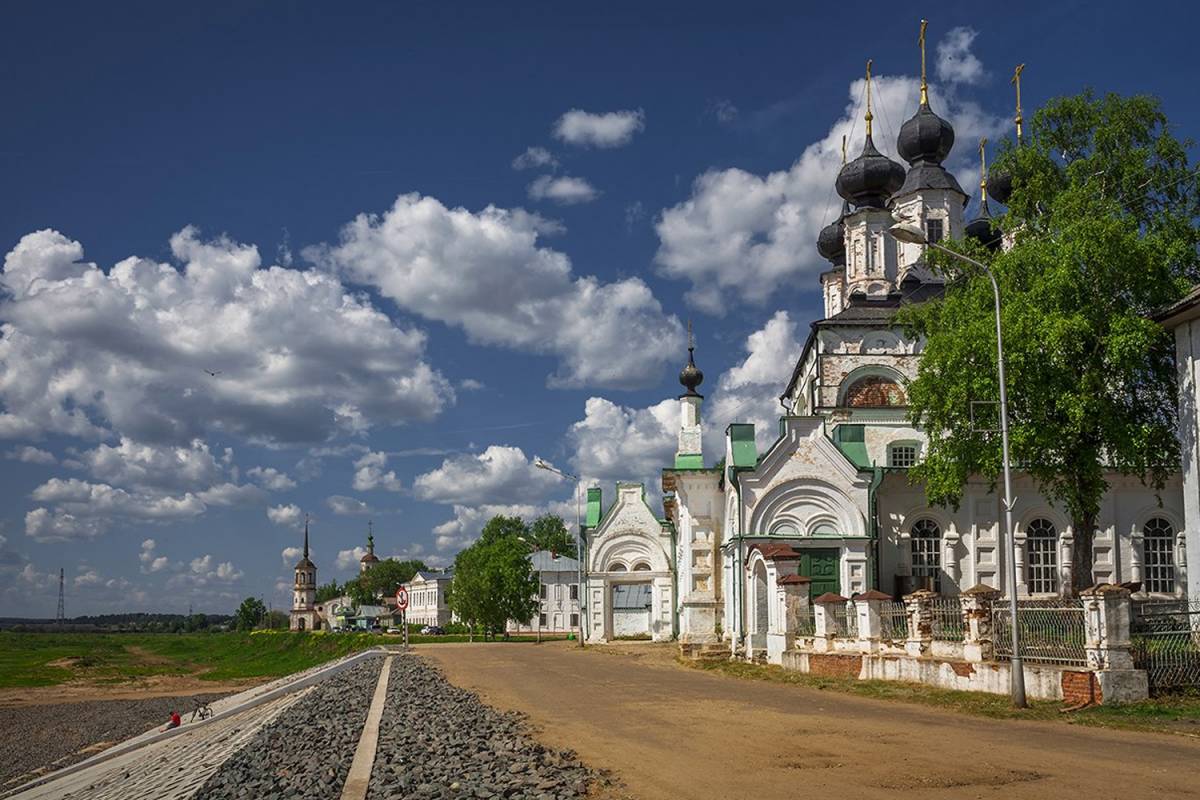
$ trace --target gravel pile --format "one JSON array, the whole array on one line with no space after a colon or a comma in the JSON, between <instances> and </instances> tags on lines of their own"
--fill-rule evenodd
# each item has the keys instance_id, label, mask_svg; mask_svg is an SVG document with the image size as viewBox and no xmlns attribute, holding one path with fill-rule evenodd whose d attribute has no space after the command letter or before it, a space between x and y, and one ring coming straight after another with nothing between
<instances>
[{"instance_id":1,"label":"gravel pile","mask_svg":"<svg viewBox=\"0 0 1200 800\"><path fill-rule=\"evenodd\" d=\"M186 719L193 709L196 698L206 698L210 703L226 694L205 694L179 697L162 697L139 700L114 700L35 705L0 708L0 790L24 783L23 778L40 769L57 769L80 761L102 748L88 749L101 743L113 744L141 734L154 727L165 725L172 710L178 710Z\"/></svg>"},{"instance_id":2,"label":"gravel pile","mask_svg":"<svg viewBox=\"0 0 1200 800\"><path fill-rule=\"evenodd\" d=\"M549 750L530 737L520 715L500 712L483 704L475 694L451 685L436 668L415 656L394 658L388 687L388 701L381 723L379 743L367 800L391 800L399 798L531 798L549 800L586 797L589 783L597 776L582 764L573 752Z\"/></svg>"},{"instance_id":3,"label":"gravel pile","mask_svg":"<svg viewBox=\"0 0 1200 800\"><path fill-rule=\"evenodd\" d=\"M223 764L194 797L198 800L249 799L258 800L291 800L295 798L337 798L346 779L379 675L382 660L382 656L364 660L348 670L323 681L307 696L292 706L255 736L244 748Z\"/></svg>"}]
</instances>

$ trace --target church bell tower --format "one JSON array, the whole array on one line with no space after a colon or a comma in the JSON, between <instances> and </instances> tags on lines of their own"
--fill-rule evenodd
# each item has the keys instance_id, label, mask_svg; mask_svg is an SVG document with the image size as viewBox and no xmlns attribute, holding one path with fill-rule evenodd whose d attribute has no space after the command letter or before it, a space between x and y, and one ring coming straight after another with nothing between
<instances>
[{"instance_id":1,"label":"church bell tower","mask_svg":"<svg viewBox=\"0 0 1200 800\"><path fill-rule=\"evenodd\" d=\"M703 468L703 463L700 409L703 398L696 390L703 380L703 372L694 364L694 338L690 321L688 328L688 362L680 373L679 380L686 391L680 397L681 422L678 439L674 468Z\"/></svg>"}]
</instances>

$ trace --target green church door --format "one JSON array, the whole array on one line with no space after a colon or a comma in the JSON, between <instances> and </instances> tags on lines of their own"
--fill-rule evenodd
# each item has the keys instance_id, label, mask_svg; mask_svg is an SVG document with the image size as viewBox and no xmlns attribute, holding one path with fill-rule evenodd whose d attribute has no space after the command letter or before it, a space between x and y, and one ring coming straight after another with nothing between
<instances>
[{"instance_id":1,"label":"green church door","mask_svg":"<svg viewBox=\"0 0 1200 800\"><path fill-rule=\"evenodd\" d=\"M802 551L802 556L800 566L800 574L810 578L810 597L815 598L827 592L840 593L839 568L840 554L838 549L807 549Z\"/></svg>"}]
</instances>

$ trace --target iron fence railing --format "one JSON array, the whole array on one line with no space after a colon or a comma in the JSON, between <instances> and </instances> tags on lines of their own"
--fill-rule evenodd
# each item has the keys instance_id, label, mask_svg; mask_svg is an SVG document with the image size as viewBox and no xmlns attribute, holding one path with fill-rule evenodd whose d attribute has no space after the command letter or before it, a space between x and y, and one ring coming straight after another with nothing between
<instances>
[{"instance_id":1,"label":"iron fence railing","mask_svg":"<svg viewBox=\"0 0 1200 800\"><path fill-rule=\"evenodd\" d=\"M1157 599L1134 602L1131 624L1131 652L1135 667L1146 670L1151 692L1157 694L1173 690L1200 687L1200 597L1163 600Z\"/></svg>"},{"instance_id":2,"label":"iron fence railing","mask_svg":"<svg viewBox=\"0 0 1200 800\"><path fill-rule=\"evenodd\" d=\"M939 597L932 600L933 623L932 628L932 635L934 640L958 642L963 641L965 629L961 601L956 597Z\"/></svg>"},{"instance_id":3,"label":"iron fence railing","mask_svg":"<svg viewBox=\"0 0 1200 800\"><path fill-rule=\"evenodd\" d=\"M796 625L796 636L815 636L815 610L813 604L806 604L798 609Z\"/></svg>"},{"instance_id":4,"label":"iron fence railing","mask_svg":"<svg viewBox=\"0 0 1200 800\"><path fill-rule=\"evenodd\" d=\"M909 638L908 623L908 610L905 603L893 601L880 604L881 638L886 641L903 642Z\"/></svg>"},{"instance_id":5,"label":"iron fence railing","mask_svg":"<svg viewBox=\"0 0 1200 800\"><path fill-rule=\"evenodd\" d=\"M1086 653L1086 633L1083 607L1080 600L1068 598L1053 598L1045 600L1035 599L1019 600L1017 614L1019 644L1022 658L1026 661L1086 666L1087 662ZM996 659L1009 660L1012 656L1012 623L1008 603L997 603L993 608L993 643Z\"/></svg>"},{"instance_id":6,"label":"iron fence railing","mask_svg":"<svg viewBox=\"0 0 1200 800\"><path fill-rule=\"evenodd\" d=\"M831 614L835 625L841 636L849 638L856 638L858 634L857 615L853 600L845 603L831 604L826 605L827 613Z\"/></svg>"}]
</instances>

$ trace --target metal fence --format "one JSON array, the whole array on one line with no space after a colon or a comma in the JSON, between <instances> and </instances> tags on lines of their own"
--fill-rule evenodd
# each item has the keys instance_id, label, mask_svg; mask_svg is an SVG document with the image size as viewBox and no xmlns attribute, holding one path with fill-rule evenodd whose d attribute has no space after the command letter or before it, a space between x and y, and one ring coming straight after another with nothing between
<instances>
[{"instance_id":1,"label":"metal fence","mask_svg":"<svg viewBox=\"0 0 1200 800\"><path fill-rule=\"evenodd\" d=\"M1046 600L1019 600L1017 616L1021 657L1026 661L1086 666L1086 634L1083 608L1080 599L1053 598ZM1012 627L1009 605L1004 601L993 606L993 643L996 659L1007 660L1012 658Z\"/></svg>"},{"instance_id":2,"label":"metal fence","mask_svg":"<svg viewBox=\"0 0 1200 800\"><path fill-rule=\"evenodd\" d=\"M815 636L815 608L811 603L807 603L799 608L797 612L796 631L797 636Z\"/></svg>"},{"instance_id":3,"label":"metal fence","mask_svg":"<svg viewBox=\"0 0 1200 800\"><path fill-rule=\"evenodd\" d=\"M857 616L854 601L847 601L846 603L830 604L826 605L827 613L831 614L835 624L842 635L848 638L856 638L858 634Z\"/></svg>"},{"instance_id":4,"label":"metal fence","mask_svg":"<svg viewBox=\"0 0 1200 800\"><path fill-rule=\"evenodd\" d=\"M934 640L958 642L963 641L965 629L961 601L956 597L937 597L932 602L933 621L932 628L932 635Z\"/></svg>"},{"instance_id":5,"label":"metal fence","mask_svg":"<svg viewBox=\"0 0 1200 800\"><path fill-rule=\"evenodd\" d=\"M1151 692L1157 694L1173 690L1200 687L1200 597L1166 600L1134 601L1131 625L1131 652L1135 667L1146 670Z\"/></svg>"},{"instance_id":6,"label":"metal fence","mask_svg":"<svg viewBox=\"0 0 1200 800\"><path fill-rule=\"evenodd\" d=\"M903 642L907 640L909 635L908 628L908 610L905 603L893 601L880 604L881 638L886 641L897 642Z\"/></svg>"}]
</instances>

